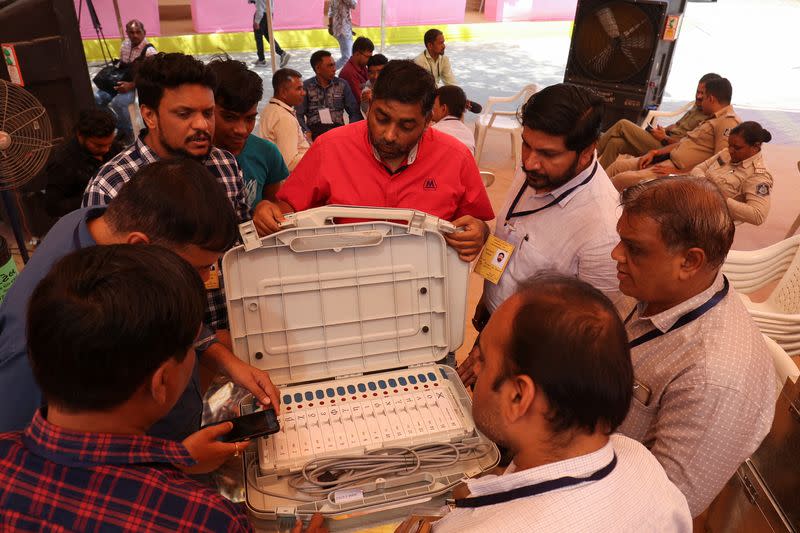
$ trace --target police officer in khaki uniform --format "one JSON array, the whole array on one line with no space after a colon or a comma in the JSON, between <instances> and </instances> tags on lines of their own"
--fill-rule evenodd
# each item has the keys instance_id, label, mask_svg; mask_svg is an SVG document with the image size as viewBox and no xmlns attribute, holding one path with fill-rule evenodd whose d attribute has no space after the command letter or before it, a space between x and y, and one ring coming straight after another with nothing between
<instances>
[{"instance_id":1,"label":"police officer in khaki uniform","mask_svg":"<svg viewBox=\"0 0 800 533\"><path fill-rule=\"evenodd\" d=\"M701 78L697 85L695 106L685 113L676 123L664 128L660 126L644 129L629 120L623 119L617 122L601 135L597 143L598 159L603 168L607 168L622 154L637 156L642 156L648 151L679 142L688 133L712 116L703 112L701 103L705 93L705 84L712 79L720 78L719 74L709 73Z\"/></svg>"},{"instance_id":2,"label":"police officer in khaki uniform","mask_svg":"<svg viewBox=\"0 0 800 533\"><path fill-rule=\"evenodd\" d=\"M726 148L730 131L741 122L730 104L732 93L732 86L727 78L710 79L706 84L706 89L702 104L703 111L713 116L691 131L679 142L657 150L652 150L643 156L636 158L619 158L605 170L617 189L621 191L628 187L641 181L675 173L688 173L693 167Z\"/></svg>"},{"instance_id":3,"label":"police officer in khaki uniform","mask_svg":"<svg viewBox=\"0 0 800 533\"><path fill-rule=\"evenodd\" d=\"M757 122L747 121L732 129L728 141L728 148L696 166L690 175L700 178L705 178L716 184L726 199L728 207L734 220L759 225L766 219L770 206L770 195L773 184L773 179L765 164L761 150L761 143L771 141L771 134Z\"/></svg>"}]
</instances>

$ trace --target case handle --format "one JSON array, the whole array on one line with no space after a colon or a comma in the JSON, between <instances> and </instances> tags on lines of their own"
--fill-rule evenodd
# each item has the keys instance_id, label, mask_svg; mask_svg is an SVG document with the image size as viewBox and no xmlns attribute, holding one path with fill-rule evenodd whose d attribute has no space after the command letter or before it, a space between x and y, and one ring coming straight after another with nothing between
<instances>
[{"instance_id":1,"label":"case handle","mask_svg":"<svg viewBox=\"0 0 800 533\"><path fill-rule=\"evenodd\" d=\"M328 250L336 252L349 248L358 248L378 245L382 242L386 232L375 230L367 230L369 231L335 234L310 235L294 237L283 242L289 246L292 251L297 253Z\"/></svg>"},{"instance_id":2,"label":"case handle","mask_svg":"<svg viewBox=\"0 0 800 533\"><path fill-rule=\"evenodd\" d=\"M449 222L418 210L399 208L387 208L352 206L329 205L286 215L286 221L280 225L282 229L298 227L319 226L332 223L337 218L346 218L376 220L404 221L408 223L409 233L420 234L426 230L431 231L438 231L442 233L453 233L458 229Z\"/></svg>"}]
</instances>

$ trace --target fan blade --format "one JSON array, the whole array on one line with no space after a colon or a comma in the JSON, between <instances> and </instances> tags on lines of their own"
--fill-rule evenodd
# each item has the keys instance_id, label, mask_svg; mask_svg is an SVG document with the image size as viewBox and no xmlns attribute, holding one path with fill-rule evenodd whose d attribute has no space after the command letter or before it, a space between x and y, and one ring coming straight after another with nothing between
<instances>
[{"instance_id":1,"label":"fan blade","mask_svg":"<svg viewBox=\"0 0 800 533\"><path fill-rule=\"evenodd\" d=\"M13 136L15 132L16 132L40 119L46 114L42 107L36 107L34 108L27 108L16 114L8 116L5 125L5 131Z\"/></svg>"},{"instance_id":2,"label":"fan blade","mask_svg":"<svg viewBox=\"0 0 800 533\"><path fill-rule=\"evenodd\" d=\"M595 14L604 30L612 39L619 37L620 33L615 17L611 9L607 7L596 10Z\"/></svg>"},{"instance_id":3,"label":"fan blade","mask_svg":"<svg viewBox=\"0 0 800 533\"><path fill-rule=\"evenodd\" d=\"M627 37L641 26L645 24L647 22L646 19L641 19L638 23L627 30L622 34L623 37Z\"/></svg>"},{"instance_id":4,"label":"fan blade","mask_svg":"<svg viewBox=\"0 0 800 533\"><path fill-rule=\"evenodd\" d=\"M606 67L610 58L614 48L611 43L606 46L606 47L593 57L590 60L591 63L596 65L600 70L604 70Z\"/></svg>"}]
</instances>

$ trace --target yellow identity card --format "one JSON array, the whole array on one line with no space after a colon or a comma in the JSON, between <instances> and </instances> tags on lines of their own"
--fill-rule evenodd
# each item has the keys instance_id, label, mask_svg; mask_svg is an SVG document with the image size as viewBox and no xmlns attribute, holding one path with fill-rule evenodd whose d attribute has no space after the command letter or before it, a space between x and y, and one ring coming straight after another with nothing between
<instances>
[{"instance_id":1,"label":"yellow identity card","mask_svg":"<svg viewBox=\"0 0 800 533\"><path fill-rule=\"evenodd\" d=\"M205 287L207 290L218 289L220 288L219 277L216 264L211 266L210 271L209 279L205 283Z\"/></svg>"},{"instance_id":2,"label":"yellow identity card","mask_svg":"<svg viewBox=\"0 0 800 533\"><path fill-rule=\"evenodd\" d=\"M514 245L497 237L494 235L490 235L487 240L482 252L474 268L474 272L494 284L497 284L504 271L508 264L509 260L515 249Z\"/></svg>"}]
</instances>

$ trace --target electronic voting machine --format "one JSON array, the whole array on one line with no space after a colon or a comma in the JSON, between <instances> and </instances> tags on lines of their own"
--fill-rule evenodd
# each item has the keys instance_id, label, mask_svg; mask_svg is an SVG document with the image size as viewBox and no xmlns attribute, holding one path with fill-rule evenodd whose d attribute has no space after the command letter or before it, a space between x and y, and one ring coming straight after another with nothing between
<instances>
[{"instance_id":1,"label":"electronic voting machine","mask_svg":"<svg viewBox=\"0 0 800 533\"><path fill-rule=\"evenodd\" d=\"M414 210L327 206L287 216L282 231L260 239L251 223L242 225L243 244L232 249L222 259L233 352L251 365L268 371L281 394L280 432L262 439L245 454L246 501L255 518L270 520L293 516L307 518L317 511L329 517L356 516L418 503L447 492L459 481L494 467L500 459L495 445L475 429L468 394L453 368L435 363L460 346L463 340L469 265L459 260L456 252L446 245L441 233L456 231L450 223ZM378 470L348 477L337 470L340 461L379 456ZM362 222L332 223L355 219Z\"/></svg>"}]
</instances>

